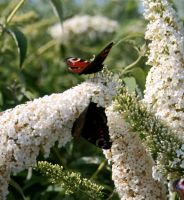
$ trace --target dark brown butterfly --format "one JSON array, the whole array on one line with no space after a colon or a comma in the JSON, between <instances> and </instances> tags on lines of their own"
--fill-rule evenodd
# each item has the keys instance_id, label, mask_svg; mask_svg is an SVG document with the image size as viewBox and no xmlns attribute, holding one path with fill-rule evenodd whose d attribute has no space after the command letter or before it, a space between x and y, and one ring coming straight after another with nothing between
<instances>
[{"instance_id":1,"label":"dark brown butterfly","mask_svg":"<svg viewBox=\"0 0 184 200\"><path fill-rule=\"evenodd\" d=\"M110 149L112 144L110 140L109 134L109 130L107 124L107 118L105 114L105 109L102 107L97 107L97 104L92 102L91 102L88 107L84 110L76 120L74 123L72 130L72 136L73 134L74 138L77 138L81 136L93 144L94 144L98 147L102 148L103 149Z\"/></svg>"},{"instance_id":2,"label":"dark brown butterfly","mask_svg":"<svg viewBox=\"0 0 184 200\"><path fill-rule=\"evenodd\" d=\"M66 59L66 61L69 71L70 71L76 74L90 74L95 73L101 71L104 65L103 64L103 63L110 51L114 43L112 42L111 42L98 54L95 57L93 61L89 61L78 58L76 58L70 57Z\"/></svg>"},{"instance_id":3,"label":"dark brown butterfly","mask_svg":"<svg viewBox=\"0 0 184 200\"><path fill-rule=\"evenodd\" d=\"M182 178L180 179L179 179L175 181L174 180L173 186L173 190L175 190L179 195L181 200L184 200L184 179Z\"/></svg>"}]
</instances>

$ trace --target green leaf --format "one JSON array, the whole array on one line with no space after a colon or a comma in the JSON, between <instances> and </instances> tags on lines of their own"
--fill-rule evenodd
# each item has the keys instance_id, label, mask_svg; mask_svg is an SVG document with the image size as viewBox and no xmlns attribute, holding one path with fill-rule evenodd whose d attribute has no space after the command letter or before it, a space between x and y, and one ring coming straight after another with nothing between
<instances>
[{"instance_id":1,"label":"green leaf","mask_svg":"<svg viewBox=\"0 0 184 200\"><path fill-rule=\"evenodd\" d=\"M142 89L144 90L145 86L146 76L146 72L145 74L144 70L139 67L135 67L137 68L133 68L131 71L132 74L135 78L138 84L141 88Z\"/></svg>"},{"instance_id":2,"label":"green leaf","mask_svg":"<svg viewBox=\"0 0 184 200\"><path fill-rule=\"evenodd\" d=\"M24 93L25 97L29 100L32 100L36 97L34 93L33 95L33 93L29 91L25 91Z\"/></svg>"},{"instance_id":3,"label":"green leaf","mask_svg":"<svg viewBox=\"0 0 184 200\"><path fill-rule=\"evenodd\" d=\"M129 92L135 92L137 85L136 86L136 81L134 77L125 77L123 80L125 83L127 87Z\"/></svg>"},{"instance_id":4,"label":"green leaf","mask_svg":"<svg viewBox=\"0 0 184 200\"><path fill-rule=\"evenodd\" d=\"M0 94L0 106L2 106L4 104L3 99L3 95L1 91Z\"/></svg>"},{"instance_id":5,"label":"green leaf","mask_svg":"<svg viewBox=\"0 0 184 200\"><path fill-rule=\"evenodd\" d=\"M10 34L14 40L17 46L19 54L19 58L20 62L19 61L19 66L22 67L24 61L26 56L27 50L27 40L25 36L18 28L14 27L9 27L7 30Z\"/></svg>"},{"instance_id":6,"label":"green leaf","mask_svg":"<svg viewBox=\"0 0 184 200\"><path fill-rule=\"evenodd\" d=\"M14 187L16 190L17 191L19 192L23 199L24 200L28 200L24 195L23 191L19 184L12 179L10 181L10 185Z\"/></svg>"},{"instance_id":7,"label":"green leaf","mask_svg":"<svg viewBox=\"0 0 184 200\"><path fill-rule=\"evenodd\" d=\"M61 0L50 0L54 10L56 14L59 18L62 24L63 20L63 9Z\"/></svg>"}]
</instances>

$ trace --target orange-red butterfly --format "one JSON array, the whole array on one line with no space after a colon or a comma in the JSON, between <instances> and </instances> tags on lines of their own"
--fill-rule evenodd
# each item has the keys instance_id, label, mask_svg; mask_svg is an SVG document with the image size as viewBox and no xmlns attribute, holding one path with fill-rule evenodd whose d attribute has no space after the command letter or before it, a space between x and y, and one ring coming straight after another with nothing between
<instances>
[{"instance_id":1,"label":"orange-red butterfly","mask_svg":"<svg viewBox=\"0 0 184 200\"><path fill-rule=\"evenodd\" d=\"M93 61L89 61L78 58L74 58L72 57L67 58L66 61L69 71L70 71L76 74L90 74L95 73L101 71L104 65L103 64L104 61L108 55L114 43L112 42L111 42L98 54L95 57Z\"/></svg>"}]
</instances>

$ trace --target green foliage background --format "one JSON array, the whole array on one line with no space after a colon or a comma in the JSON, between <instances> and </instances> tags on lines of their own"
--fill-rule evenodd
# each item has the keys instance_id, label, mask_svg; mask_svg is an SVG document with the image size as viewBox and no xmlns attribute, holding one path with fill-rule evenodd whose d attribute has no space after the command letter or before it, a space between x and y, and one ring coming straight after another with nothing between
<instances>
[{"instance_id":1,"label":"green foliage background","mask_svg":"<svg viewBox=\"0 0 184 200\"><path fill-rule=\"evenodd\" d=\"M86 41L82 44L77 42L65 45L54 40L48 33L48 28L55 23L59 22L59 18L55 15L49 0L31 0L27 1L21 6L8 24L6 28L15 27L19 29L27 38L28 46L27 55L22 67L19 67L19 54L15 42L10 34L6 32L2 32L2 26L12 11L20 1L18 0L0 0L0 99L0 110L2 111L32 99L53 93L59 93L83 81L86 77L72 74L68 72L64 60L67 57L72 55L77 57L86 58L90 58L101 50L105 45L111 41L117 42L106 61L109 69L116 73L124 72L122 77L127 85L130 91L136 91L139 95L143 95L146 75L149 69L145 64L146 59L142 53L143 46L145 49L144 33L146 24L141 13L143 9L138 0L95 0L61 0L62 6L61 21L77 15L82 15L86 14L93 15L101 15L117 21L119 25L117 32L110 38L104 37L97 41ZM72 170L81 173L81 176L93 180L104 187L104 199L115 200L119 198L114 192L114 186L111 177L111 168L106 161L101 150L81 139L80 141L74 141L70 143L65 147L61 149L57 149L57 144L52 150L48 161L61 165L67 170ZM12 182L9 188L10 192L8 196L8 200L27 199L35 200L40 199L51 199L55 200L60 199L77 199L75 195L66 195L64 188L52 186L46 179L38 173L32 170L28 170L20 173L16 176L12 176ZM175 7L179 9L180 18L183 18L182 13L182 1L176 1ZM133 66L129 65L138 59ZM42 154L38 160L43 160ZM81 199L85 194L81 194Z\"/></svg>"}]
</instances>

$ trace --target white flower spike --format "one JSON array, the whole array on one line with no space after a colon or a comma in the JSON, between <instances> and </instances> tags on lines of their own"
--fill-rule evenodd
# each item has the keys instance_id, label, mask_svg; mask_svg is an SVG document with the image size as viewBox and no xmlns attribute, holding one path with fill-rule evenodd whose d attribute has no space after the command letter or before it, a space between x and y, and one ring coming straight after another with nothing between
<instances>
[{"instance_id":1,"label":"white flower spike","mask_svg":"<svg viewBox=\"0 0 184 200\"><path fill-rule=\"evenodd\" d=\"M71 130L74 122L79 116L84 109L88 106L90 102L94 102L99 106L105 107L110 104L114 95L116 94L118 85L118 83L115 77L114 81L112 76L107 77L101 74L97 74L96 77L83 83L60 94L54 94L30 101L25 104L19 105L12 109L8 110L1 114L0 119L0 195L0 199L6 199L8 184L10 173L16 173L28 168L36 163L36 159L41 150L46 158L50 154L50 149L55 143L57 140L59 147L63 146L68 142L72 140Z\"/></svg>"},{"instance_id":2,"label":"white flower spike","mask_svg":"<svg viewBox=\"0 0 184 200\"><path fill-rule=\"evenodd\" d=\"M112 178L114 181L114 183L121 200L162 200L166 199L165 189L162 183L155 180L152 176L152 168L154 163L149 153L145 149L140 138L137 133L132 132L130 127L128 123L123 119L123 115L113 111L113 106L110 106L106 112L108 121L109 133L112 141L112 145L111 150L104 150L104 153L108 159L112 164Z\"/></svg>"},{"instance_id":3,"label":"white flower spike","mask_svg":"<svg viewBox=\"0 0 184 200\"><path fill-rule=\"evenodd\" d=\"M148 23L145 38L151 41L149 45L149 51L148 60L147 64L151 65L152 67L148 74L146 82L146 86L144 99L147 104L151 110L155 111L156 115L168 123L175 130L177 135L182 139L184 139L184 69L184 46L183 29L177 18L176 13L167 0L143 0L145 18L150 22Z\"/></svg>"}]
</instances>

